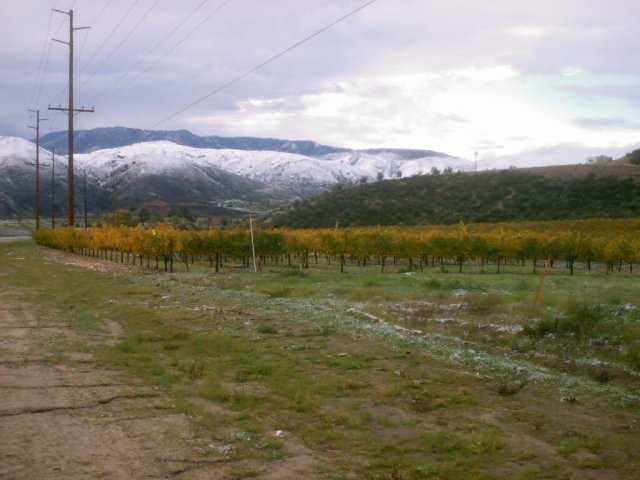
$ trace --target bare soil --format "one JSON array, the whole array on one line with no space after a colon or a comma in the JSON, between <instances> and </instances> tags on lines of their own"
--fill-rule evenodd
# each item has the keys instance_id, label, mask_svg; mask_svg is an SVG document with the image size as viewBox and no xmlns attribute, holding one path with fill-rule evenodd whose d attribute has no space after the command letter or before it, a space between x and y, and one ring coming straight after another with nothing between
<instances>
[{"instance_id":1,"label":"bare soil","mask_svg":"<svg viewBox=\"0 0 640 480\"><path fill-rule=\"evenodd\" d=\"M173 413L170 404L153 390L118 372L96 368L91 361L91 355L84 352L71 352L63 357L53 356L46 349L47 339L53 337L68 337L78 335L65 324L52 324L34 315L28 305L15 303L4 293L0 297L0 451L0 479L145 478L167 478L182 474L181 478L216 478L214 465L204 466L194 450L193 434L187 418Z\"/></svg>"},{"instance_id":2,"label":"bare soil","mask_svg":"<svg viewBox=\"0 0 640 480\"><path fill-rule=\"evenodd\" d=\"M106 336L94 338L62 322L38 315L35 306L29 304L20 293L3 286L0 290L0 479L136 479L140 478L231 479L242 478L235 471L251 472L250 477L281 480L313 477L305 473L317 464L310 451L291 435L282 439L286 458L266 466L252 459L230 462L211 441L198 433L189 417L177 413L171 399L133 376L98 366L88 351L69 351L59 345L89 345L96 342L113 343L123 334L123 326L112 320L105 320ZM85 259L52 251L47 257L52 261L101 270L127 267L93 259ZM212 404L220 413L224 409L216 404Z\"/></svg>"}]
</instances>

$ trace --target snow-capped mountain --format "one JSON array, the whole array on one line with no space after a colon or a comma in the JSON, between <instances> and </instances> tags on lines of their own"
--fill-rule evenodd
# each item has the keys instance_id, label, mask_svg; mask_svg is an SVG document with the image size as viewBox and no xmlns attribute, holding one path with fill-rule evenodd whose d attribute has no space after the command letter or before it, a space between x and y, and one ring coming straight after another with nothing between
<instances>
[{"instance_id":1,"label":"snow-capped mountain","mask_svg":"<svg viewBox=\"0 0 640 480\"><path fill-rule=\"evenodd\" d=\"M0 216L33 215L35 206L36 152L36 144L24 139L13 137L0 137ZM67 156L55 155L41 147L39 151L40 169L40 179L41 209L42 214L48 216L51 212L51 206L52 190L54 193L55 207L58 214L63 213L67 194ZM91 199L91 204L94 210L104 210L108 203L105 191L93 182L89 181L87 185L87 192ZM52 173L55 173L55 181L52 183ZM52 160L55 167L52 172Z\"/></svg>"},{"instance_id":2,"label":"snow-capped mountain","mask_svg":"<svg viewBox=\"0 0 640 480\"><path fill-rule=\"evenodd\" d=\"M369 180L375 180L380 173L386 178L430 173L432 168L462 170L470 170L470 162L445 155L406 159L401 151L385 150L375 154L357 151L334 153L318 157L313 157L283 152L196 148L179 145L166 141L144 143L76 155L77 159L96 177L106 177L110 171L127 170L130 175L143 175L178 174L192 167L199 169L210 168L218 169L265 184L265 188L274 193L284 193L289 196L308 197L329 189L337 183L356 182L365 177Z\"/></svg>"},{"instance_id":3,"label":"snow-capped mountain","mask_svg":"<svg viewBox=\"0 0 640 480\"><path fill-rule=\"evenodd\" d=\"M434 169L470 170L470 162L435 152L424 150L379 149L354 151L323 146L309 142L302 142L304 147L312 150L317 154L312 156L282 151L192 147L162 140L97 150L75 155L77 176L86 169L91 210L102 211L125 207L139 208L147 202L156 201L168 205L188 205L202 212L222 202L237 200L247 202L267 200L279 201L310 197L329 190L337 184L345 184L376 180L381 176L386 179L430 173ZM0 136L0 215L32 211L35 186L34 173L35 145L27 140ZM56 194L62 208L66 187L66 156L56 156ZM45 204L51 192L51 183L43 179L50 172L43 166L41 180L42 197ZM274 140L282 149L298 149L302 147ZM51 153L41 148L41 162L50 161Z\"/></svg>"},{"instance_id":4,"label":"snow-capped mountain","mask_svg":"<svg viewBox=\"0 0 640 480\"><path fill-rule=\"evenodd\" d=\"M275 151L315 156L347 151L347 149L322 145L312 141L288 140L269 138L245 137L199 136L185 130L168 131L164 130L145 130L122 127L108 127L88 130L75 130L75 153L88 153L99 150L126 146L140 143L160 141L166 140L179 145L202 148L244 150L259 151ZM66 131L48 133L40 138L40 144L47 149L53 148L62 154L67 154L68 139Z\"/></svg>"},{"instance_id":5,"label":"snow-capped mountain","mask_svg":"<svg viewBox=\"0 0 640 480\"><path fill-rule=\"evenodd\" d=\"M349 180L357 180L363 177L370 179L377 179L379 173L383 174L384 178L394 178L428 174L435 168L440 171L450 168L456 171L468 171L474 167L469 161L435 152L392 149L355 151L330 154L320 157L326 161L349 166Z\"/></svg>"}]
</instances>

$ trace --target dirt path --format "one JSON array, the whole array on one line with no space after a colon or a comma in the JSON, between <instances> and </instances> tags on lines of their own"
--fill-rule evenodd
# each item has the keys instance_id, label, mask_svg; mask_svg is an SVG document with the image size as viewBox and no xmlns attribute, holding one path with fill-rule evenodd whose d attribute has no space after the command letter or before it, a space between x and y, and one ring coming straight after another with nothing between
<instances>
[{"instance_id":1,"label":"dirt path","mask_svg":"<svg viewBox=\"0 0 640 480\"><path fill-rule=\"evenodd\" d=\"M285 446L286 458L268 465L252 458L233 460L202 431L196 431L190 418L177 412L171 398L121 370L110 370L99 366L91 353L99 343L115 343L124 331L117 321L105 320L103 335L95 335L76 329L63 321L38 312L37 306L30 304L22 291L13 290L1 281L0 274L0 479L115 479L170 478L196 480L232 480L246 477L236 472L250 472L249 476L269 480L289 480L312 477L297 472L310 470L316 463L310 451L292 437L287 436ZM136 267L71 255L51 250L46 255L52 262L96 270L136 270ZM15 237L5 241L22 240Z\"/></svg>"},{"instance_id":2,"label":"dirt path","mask_svg":"<svg viewBox=\"0 0 640 480\"><path fill-rule=\"evenodd\" d=\"M15 236L13 237L0 237L0 243L6 243L16 241L26 240L30 240L32 238L29 236Z\"/></svg>"},{"instance_id":3,"label":"dirt path","mask_svg":"<svg viewBox=\"0 0 640 480\"><path fill-rule=\"evenodd\" d=\"M19 303L5 291L0 294L0 479L181 478L224 478L215 474L215 462L209 460L210 465L197 455L188 419L174 413L168 401L153 390L120 373L97 368L92 362L91 354L76 352L55 355L52 343L71 339L78 334L63 323L56 323L35 315L28 304Z\"/></svg>"}]
</instances>

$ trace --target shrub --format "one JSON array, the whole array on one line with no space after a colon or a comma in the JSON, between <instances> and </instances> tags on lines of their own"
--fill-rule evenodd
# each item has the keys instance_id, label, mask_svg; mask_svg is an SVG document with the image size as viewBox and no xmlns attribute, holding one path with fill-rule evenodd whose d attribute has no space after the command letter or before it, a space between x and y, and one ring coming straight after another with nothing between
<instances>
[{"instance_id":1,"label":"shrub","mask_svg":"<svg viewBox=\"0 0 640 480\"><path fill-rule=\"evenodd\" d=\"M601 306L584 304L573 303L569 305L565 314L541 319L534 324L526 325L523 331L526 334L533 336L544 336L548 334L573 334L580 338L588 338L595 332L596 326L604 321L605 317L605 311Z\"/></svg>"},{"instance_id":2,"label":"shrub","mask_svg":"<svg viewBox=\"0 0 640 480\"><path fill-rule=\"evenodd\" d=\"M274 326L273 325L263 324L264 325L260 325L257 329L257 332L261 334L276 334L278 333L278 329Z\"/></svg>"}]
</instances>

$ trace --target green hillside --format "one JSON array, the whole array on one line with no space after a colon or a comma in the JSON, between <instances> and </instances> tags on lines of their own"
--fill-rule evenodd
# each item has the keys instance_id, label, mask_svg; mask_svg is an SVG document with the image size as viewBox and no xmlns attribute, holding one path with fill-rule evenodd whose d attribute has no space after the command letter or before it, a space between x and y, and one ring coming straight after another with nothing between
<instances>
[{"instance_id":1,"label":"green hillside","mask_svg":"<svg viewBox=\"0 0 640 480\"><path fill-rule=\"evenodd\" d=\"M384 181L350 188L337 187L333 192L309 200L298 202L287 212L275 216L272 220L273 226L286 226L299 228L335 226L337 222L342 226L440 224L463 222L487 222L574 219L597 217L640 217L640 167L625 165L625 175L620 175L618 163L610 169L590 170L576 166L558 167L537 170L507 170L472 173L453 173Z\"/></svg>"}]
</instances>

